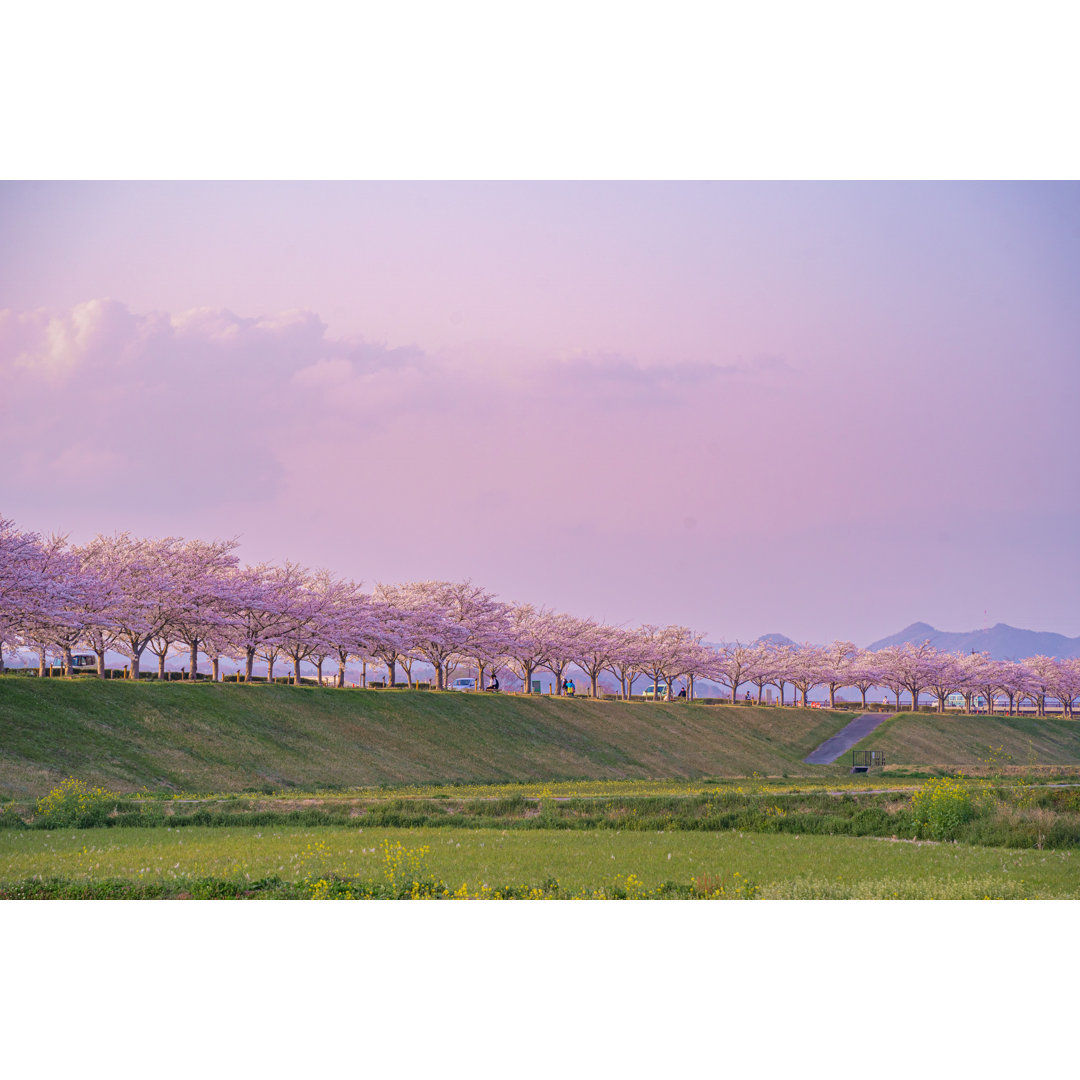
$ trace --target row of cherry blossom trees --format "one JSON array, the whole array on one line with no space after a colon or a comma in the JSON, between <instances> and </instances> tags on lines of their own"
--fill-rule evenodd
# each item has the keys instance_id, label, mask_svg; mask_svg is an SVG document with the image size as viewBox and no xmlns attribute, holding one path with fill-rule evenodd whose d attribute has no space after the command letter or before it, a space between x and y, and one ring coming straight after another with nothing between
<instances>
[{"instance_id":1,"label":"row of cherry blossom trees","mask_svg":"<svg viewBox=\"0 0 1080 1080\"><path fill-rule=\"evenodd\" d=\"M325 664L336 665L336 684L343 686L349 661L385 668L389 685L396 685L399 670L412 687L416 663L430 666L438 689L462 665L476 671L480 688L493 676L511 674L529 692L537 672L550 672L559 693L572 670L582 673L593 696L600 694L602 678L612 676L624 697L631 696L636 679L666 685L668 697L680 683L693 698L696 680L721 685L734 701L742 691L760 704L767 688L775 688L782 703L789 685L794 699L805 705L812 690L826 688L831 706L842 688L858 689L865 708L871 687L888 687L899 709L902 694L914 703L929 695L943 711L951 695L960 694L969 712L982 700L991 712L1002 698L1011 712L1026 700L1043 716L1047 701L1057 701L1069 715L1080 692L1080 662L1039 656L1016 662L941 653L927 643L867 651L845 641L826 646L762 643L709 646L698 633L682 626L623 628L531 605L506 603L474 583L432 581L376 585L366 593L358 583L291 563L240 565L235 542L100 535L85 545L21 530L0 516L0 672L5 648L29 647L37 652L42 674L53 657L70 674L74 652L84 649L95 653L97 675L104 677L108 650L129 658L131 676L138 678L147 653L156 658L159 678L169 655L186 654L185 676L195 679L203 656L217 680L223 657L237 662L250 682L257 662L272 680L278 665L288 666L298 683L303 663L313 666L321 682Z\"/></svg>"}]
</instances>

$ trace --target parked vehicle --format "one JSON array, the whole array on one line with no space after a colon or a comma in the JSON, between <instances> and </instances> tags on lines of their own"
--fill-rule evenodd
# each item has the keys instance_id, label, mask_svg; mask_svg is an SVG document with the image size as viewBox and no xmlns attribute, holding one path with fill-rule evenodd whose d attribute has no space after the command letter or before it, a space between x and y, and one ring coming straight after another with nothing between
<instances>
[{"instance_id":1,"label":"parked vehicle","mask_svg":"<svg viewBox=\"0 0 1080 1080\"><path fill-rule=\"evenodd\" d=\"M448 688L453 691L472 691L476 690L477 682L475 678L459 678L452 681Z\"/></svg>"},{"instance_id":2,"label":"parked vehicle","mask_svg":"<svg viewBox=\"0 0 1080 1080\"><path fill-rule=\"evenodd\" d=\"M659 699L667 697L667 685L663 683L651 684L645 689L643 696L647 698Z\"/></svg>"}]
</instances>

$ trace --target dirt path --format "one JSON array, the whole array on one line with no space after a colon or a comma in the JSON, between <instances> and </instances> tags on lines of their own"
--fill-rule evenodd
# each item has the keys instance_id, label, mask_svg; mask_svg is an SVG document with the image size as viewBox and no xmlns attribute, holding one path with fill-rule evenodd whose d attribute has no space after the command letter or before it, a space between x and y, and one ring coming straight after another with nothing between
<instances>
[{"instance_id":1,"label":"dirt path","mask_svg":"<svg viewBox=\"0 0 1080 1080\"><path fill-rule=\"evenodd\" d=\"M883 721L892 717L894 713L869 713L860 715L803 759L804 763L813 764L830 764L836 761L847 751L880 725Z\"/></svg>"}]
</instances>

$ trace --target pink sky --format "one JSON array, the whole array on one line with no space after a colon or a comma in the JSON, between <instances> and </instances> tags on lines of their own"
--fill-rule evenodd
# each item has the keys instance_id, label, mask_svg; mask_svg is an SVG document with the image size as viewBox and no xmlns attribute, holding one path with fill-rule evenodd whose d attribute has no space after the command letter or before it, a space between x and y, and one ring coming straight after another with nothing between
<instances>
[{"instance_id":1,"label":"pink sky","mask_svg":"<svg viewBox=\"0 0 1080 1080\"><path fill-rule=\"evenodd\" d=\"M77 542L106 531L240 538L244 559L291 559L367 582L469 577L503 596L618 622L681 622L722 641L779 631L801 641L848 637L863 645L918 619L955 631L995 622L1079 635L1076 416L1080 351L1080 186L1073 183L394 183L0 183L0 407L1 513L28 529L67 531Z\"/></svg>"}]
</instances>

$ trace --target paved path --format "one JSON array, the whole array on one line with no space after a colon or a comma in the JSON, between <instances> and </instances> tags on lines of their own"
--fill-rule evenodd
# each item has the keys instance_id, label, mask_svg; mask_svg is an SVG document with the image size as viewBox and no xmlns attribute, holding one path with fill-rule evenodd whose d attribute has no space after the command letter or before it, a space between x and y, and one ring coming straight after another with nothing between
<instances>
[{"instance_id":1,"label":"paved path","mask_svg":"<svg viewBox=\"0 0 1080 1080\"><path fill-rule=\"evenodd\" d=\"M883 722L896 714L876 712L860 715L835 735L828 739L804 759L804 763L815 764L826 764L833 763Z\"/></svg>"}]
</instances>

